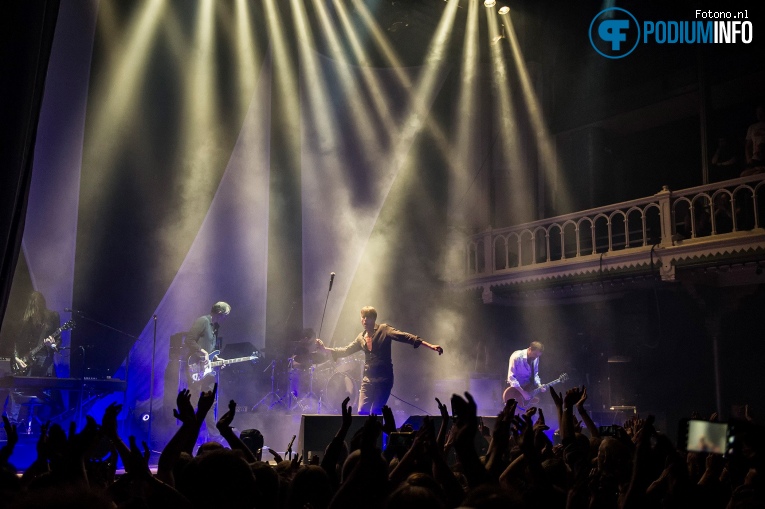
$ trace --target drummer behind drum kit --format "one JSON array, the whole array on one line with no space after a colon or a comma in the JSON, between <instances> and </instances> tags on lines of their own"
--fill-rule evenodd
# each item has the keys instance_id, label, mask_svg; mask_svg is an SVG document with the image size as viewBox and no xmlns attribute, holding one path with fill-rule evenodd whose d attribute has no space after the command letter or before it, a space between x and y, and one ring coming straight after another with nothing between
<instances>
[{"instance_id":1,"label":"drummer behind drum kit","mask_svg":"<svg viewBox=\"0 0 765 509\"><path fill-rule=\"evenodd\" d=\"M280 395L277 390L276 375L277 368L283 375L284 361L273 360L265 370L271 369L271 392L253 407L255 411L267 404L267 410L280 409L290 411L298 411L304 414L340 414L342 401L348 396L352 407L356 406L363 371L364 359L357 356L349 356L334 362L324 352L311 352L314 341L312 338L309 343L304 340L299 341L292 356L286 360L288 387L287 395Z\"/></svg>"}]
</instances>

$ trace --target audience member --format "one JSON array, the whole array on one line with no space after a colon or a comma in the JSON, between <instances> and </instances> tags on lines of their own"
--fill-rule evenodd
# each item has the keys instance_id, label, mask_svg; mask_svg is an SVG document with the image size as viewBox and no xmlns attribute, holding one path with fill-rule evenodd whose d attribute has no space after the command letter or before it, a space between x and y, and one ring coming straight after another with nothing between
<instances>
[{"instance_id":1,"label":"audience member","mask_svg":"<svg viewBox=\"0 0 765 509\"><path fill-rule=\"evenodd\" d=\"M669 438L654 427L653 418L632 420L600 431L585 410L586 387L574 387L562 393L549 390L559 417L561 443L554 446L543 432L548 430L542 410L532 407L516 416L517 403L510 399L497 417L484 455L477 449L475 437L481 432L477 406L471 394L452 396L453 417L437 399L443 423L438 433L428 417L404 451L380 450L377 445L380 434L401 433L389 408L383 408L383 421L371 414L348 448L346 440L352 419L348 398L343 403L343 420L320 465L305 464L299 454L285 460L273 451L276 466L259 460L264 438L258 430L248 430L239 437L232 427L237 405L233 400L215 425L228 446L213 442L201 445L192 457L193 448L218 389L202 392L194 410L187 390L180 391L173 415L182 423L162 452L156 474L149 469L149 450L145 443L140 448L132 436L127 444L118 436L116 420L122 406L113 404L106 408L100 428L91 416L80 433L72 427L67 435L60 426L43 426L35 460L19 478L11 461L18 438L14 424L3 417L8 442L0 451L0 508L74 507L209 508L397 508L555 508L708 507L712 508L763 507L763 487L759 429L748 420L742 454L687 453L674 447ZM106 459L92 458L90 451L103 436L112 442L112 452ZM117 455L122 459L126 473L115 477Z\"/></svg>"}]
</instances>

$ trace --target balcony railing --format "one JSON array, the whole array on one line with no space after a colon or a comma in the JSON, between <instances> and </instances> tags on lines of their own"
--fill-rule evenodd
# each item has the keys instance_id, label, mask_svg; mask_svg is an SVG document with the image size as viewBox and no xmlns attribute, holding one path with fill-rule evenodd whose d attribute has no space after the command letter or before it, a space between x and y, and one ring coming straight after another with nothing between
<instances>
[{"instance_id":1,"label":"balcony railing","mask_svg":"<svg viewBox=\"0 0 765 509\"><path fill-rule=\"evenodd\" d=\"M587 261L629 257L650 252L651 256L663 250L665 254L672 248L714 243L738 238L741 244L762 238L765 214L765 175L757 175L676 191L665 188L652 196L500 229L491 229L468 238L465 247L465 283L503 280L508 282L533 272L558 267L558 274Z\"/></svg>"}]
</instances>

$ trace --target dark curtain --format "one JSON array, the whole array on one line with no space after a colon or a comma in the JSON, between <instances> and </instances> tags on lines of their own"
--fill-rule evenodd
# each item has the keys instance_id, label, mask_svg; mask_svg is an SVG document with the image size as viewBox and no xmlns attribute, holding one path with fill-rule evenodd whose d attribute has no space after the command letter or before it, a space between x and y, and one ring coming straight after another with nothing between
<instances>
[{"instance_id":1,"label":"dark curtain","mask_svg":"<svg viewBox=\"0 0 765 509\"><path fill-rule=\"evenodd\" d=\"M47 70L59 7L59 0L11 0L0 4L0 176L0 253L0 317L4 316L22 240L33 162L34 148Z\"/></svg>"}]
</instances>

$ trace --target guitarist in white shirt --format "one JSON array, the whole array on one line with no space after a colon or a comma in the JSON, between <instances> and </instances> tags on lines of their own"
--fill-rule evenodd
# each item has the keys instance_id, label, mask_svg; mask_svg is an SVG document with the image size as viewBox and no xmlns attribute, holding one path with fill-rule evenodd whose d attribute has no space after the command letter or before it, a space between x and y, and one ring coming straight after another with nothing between
<instances>
[{"instance_id":1,"label":"guitarist in white shirt","mask_svg":"<svg viewBox=\"0 0 765 509\"><path fill-rule=\"evenodd\" d=\"M210 352L216 351L217 341L217 334L220 326L225 320L231 311L231 307L228 303L220 301L214 304L209 314L197 318L186 336L185 343L189 350L190 358L194 357L198 358L199 363L206 366L213 360L209 358ZM212 391L217 379L215 370L209 370L201 380L193 385L194 391ZM208 435L218 437L219 433L215 425L216 420L215 411L207 412L206 423ZM215 360L223 360L216 356Z\"/></svg>"},{"instance_id":2,"label":"guitarist in white shirt","mask_svg":"<svg viewBox=\"0 0 765 509\"><path fill-rule=\"evenodd\" d=\"M509 386L517 390L525 401L531 400L533 396L530 392L539 387L541 393L546 391L546 387L542 386L541 380L539 374L539 359L544 351L544 345L538 341L530 342L529 348L515 351L510 357L507 379ZM524 401L519 401L519 405L523 406Z\"/></svg>"}]
</instances>

